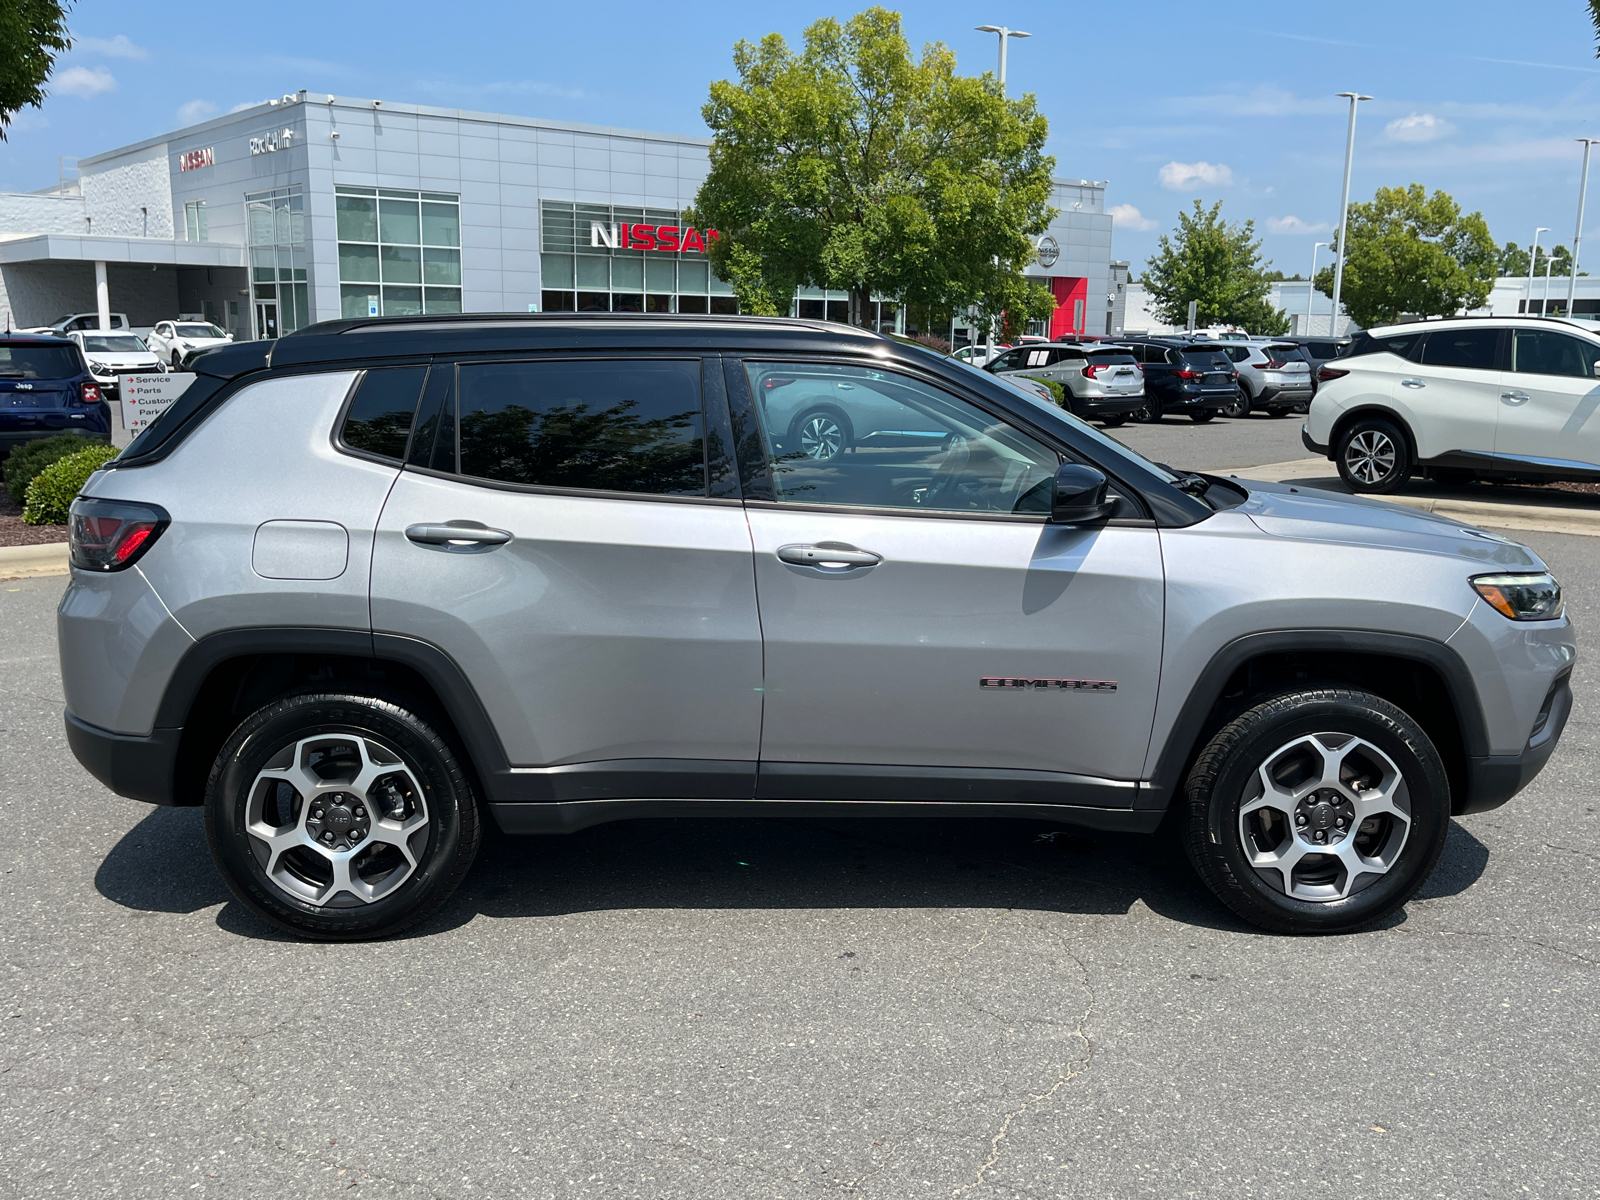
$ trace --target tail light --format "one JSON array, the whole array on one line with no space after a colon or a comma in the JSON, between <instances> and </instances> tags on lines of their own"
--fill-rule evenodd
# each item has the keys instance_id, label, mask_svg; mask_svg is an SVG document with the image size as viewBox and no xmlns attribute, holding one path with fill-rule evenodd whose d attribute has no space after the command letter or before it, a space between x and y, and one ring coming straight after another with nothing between
<instances>
[{"instance_id":1,"label":"tail light","mask_svg":"<svg viewBox=\"0 0 1600 1200\"><path fill-rule=\"evenodd\" d=\"M1317 373L1317 378L1318 382L1329 382L1345 376L1349 374L1349 370L1332 368L1327 366L1322 366Z\"/></svg>"},{"instance_id":2,"label":"tail light","mask_svg":"<svg viewBox=\"0 0 1600 1200\"><path fill-rule=\"evenodd\" d=\"M1180 368L1174 372L1175 376L1180 379L1189 380L1197 380L1203 377L1204 372L1189 368Z\"/></svg>"},{"instance_id":3,"label":"tail light","mask_svg":"<svg viewBox=\"0 0 1600 1200\"><path fill-rule=\"evenodd\" d=\"M1269 360L1261 364L1260 370L1283 370L1288 363L1283 360Z\"/></svg>"},{"instance_id":4,"label":"tail light","mask_svg":"<svg viewBox=\"0 0 1600 1200\"><path fill-rule=\"evenodd\" d=\"M777 389L795 382L793 378L775 377L770 377L763 382L764 388L769 391Z\"/></svg>"},{"instance_id":5,"label":"tail light","mask_svg":"<svg viewBox=\"0 0 1600 1200\"><path fill-rule=\"evenodd\" d=\"M1099 369L1099 365L1090 363L1084 367L1082 372L1085 378L1091 379L1096 379Z\"/></svg>"},{"instance_id":6,"label":"tail light","mask_svg":"<svg viewBox=\"0 0 1600 1200\"><path fill-rule=\"evenodd\" d=\"M86 571L111 572L131 566L146 552L170 523L168 512L158 506L140 503L80 497L71 504L69 527L69 552L72 565Z\"/></svg>"},{"instance_id":7,"label":"tail light","mask_svg":"<svg viewBox=\"0 0 1600 1200\"><path fill-rule=\"evenodd\" d=\"M85 382L81 385L81 403L87 406L101 403L102 395L99 385L91 382Z\"/></svg>"}]
</instances>

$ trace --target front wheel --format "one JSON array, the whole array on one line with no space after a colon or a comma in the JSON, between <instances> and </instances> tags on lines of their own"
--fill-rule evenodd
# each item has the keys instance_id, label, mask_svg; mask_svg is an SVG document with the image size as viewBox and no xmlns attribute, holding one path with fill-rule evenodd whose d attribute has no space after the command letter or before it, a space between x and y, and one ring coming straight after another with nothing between
<instances>
[{"instance_id":1,"label":"front wheel","mask_svg":"<svg viewBox=\"0 0 1600 1200\"><path fill-rule=\"evenodd\" d=\"M1188 414L1190 418L1194 423L1201 424L1208 422L1214 419L1217 414L1216 410L1209 409L1192 411Z\"/></svg>"},{"instance_id":2,"label":"front wheel","mask_svg":"<svg viewBox=\"0 0 1600 1200\"><path fill-rule=\"evenodd\" d=\"M1370 693L1339 686L1285 694L1258 704L1226 725L1203 750L1188 778L1186 844L1191 862L1209 888L1234 912L1257 927L1281 933L1337 933L1355 930L1385 918L1410 899L1432 871L1444 846L1450 816L1450 790L1441 756L1424 731L1402 710Z\"/></svg>"},{"instance_id":3,"label":"front wheel","mask_svg":"<svg viewBox=\"0 0 1600 1200\"><path fill-rule=\"evenodd\" d=\"M170 360L171 370L178 371L181 367L181 357L175 349L171 354Z\"/></svg>"},{"instance_id":4,"label":"front wheel","mask_svg":"<svg viewBox=\"0 0 1600 1200\"><path fill-rule=\"evenodd\" d=\"M1159 398L1152 396L1147 396L1144 406L1133 413L1133 418L1141 423L1152 424L1160 423L1163 413L1162 406Z\"/></svg>"},{"instance_id":5,"label":"front wheel","mask_svg":"<svg viewBox=\"0 0 1600 1200\"><path fill-rule=\"evenodd\" d=\"M1405 438L1394 423L1382 418L1370 417L1356 421L1340 437L1336 454L1337 468L1342 479L1353 491L1368 493L1388 493L1399 487L1411 474L1412 466Z\"/></svg>"},{"instance_id":6,"label":"front wheel","mask_svg":"<svg viewBox=\"0 0 1600 1200\"><path fill-rule=\"evenodd\" d=\"M245 905L275 926L318 940L363 940L393 935L428 916L457 888L476 854L480 827L473 791L462 764L436 727L403 698L316 692L279 699L249 716L223 746L211 771L206 794L206 829L213 857L230 890Z\"/></svg>"}]
</instances>

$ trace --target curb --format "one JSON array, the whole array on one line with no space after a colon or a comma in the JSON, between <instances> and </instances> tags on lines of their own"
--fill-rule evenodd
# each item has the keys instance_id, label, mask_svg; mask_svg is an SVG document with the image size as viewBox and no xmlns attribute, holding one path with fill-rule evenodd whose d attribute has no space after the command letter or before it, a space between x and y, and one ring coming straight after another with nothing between
<instances>
[{"instance_id":1,"label":"curb","mask_svg":"<svg viewBox=\"0 0 1600 1200\"><path fill-rule=\"evenodd\" d=\"M11 547L0 547L0 580L12 580L40 576L69 574L68 546L65 542Z\"/></svg>"},{"instance_id":2,"label":"curb","mask_svg":"<svg viewBox=\"0 0 1600 1200\"><path fill-rule=\"evenodd\" d=\"M1594 508L1523 504L1510 502L1467 500L1439 496L1390 494L1382 497L1363 497L1441 515L1470 524L1518 530L1600 537L1600 505ZM1349 494L1339 477L1326 475L1329 465L1324 459L1304 459L1250 467L1226 468L1210 473L1248 480L1297 484L1343 495Z\"/></svg>"}]
</instances>

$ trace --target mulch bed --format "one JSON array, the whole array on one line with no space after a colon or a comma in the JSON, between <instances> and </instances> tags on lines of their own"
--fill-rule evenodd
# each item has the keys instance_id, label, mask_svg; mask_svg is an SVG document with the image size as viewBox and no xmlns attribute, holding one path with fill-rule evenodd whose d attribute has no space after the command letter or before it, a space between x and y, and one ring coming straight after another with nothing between
<instances>
[{"instance_id":1,"label":"mulch bed","mask_svg":"<svg viewBox=\"0 0 1600 1200\"><path fill-rule=\"evenodd\" d=\"M68 540L67 525L26 525L21 520L22 509L12 501L10 494L0 487L0 547L63 543Z\"/></svg>"}]
</instances>

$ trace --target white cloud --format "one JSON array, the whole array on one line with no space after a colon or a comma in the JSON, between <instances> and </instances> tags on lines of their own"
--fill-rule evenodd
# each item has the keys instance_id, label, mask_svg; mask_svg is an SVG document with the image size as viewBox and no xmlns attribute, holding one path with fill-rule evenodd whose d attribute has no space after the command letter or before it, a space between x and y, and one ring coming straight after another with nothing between
<instances>
[{"instance_id":1,"label":"white cloud","mask_svg":"<svg viewBox=\"0 0 1600 1200\"><path fill-rule=\"evenodd\" d=\"M1138 208L1131 204L1120 204L1111 207L1108 211L1113 219L1115 227L1135 231L1149 231L1157 228L1157 222L1144 216Z\"/></svg>"},{"instance_id":2,"label":"white cloud","mask_svg":"<svg viewBox=\"0 0 1600 1200\"><path fill-rule=\"evenodd\" d=\"M1173 161L1160 168L1158 178L1161 185L1171 190L1194 190L1199 187L1214 186L1229 186L1234 182L1231 168L1225 165L1206 162L1184 163Z\"/></svg>"},{"instance_id":3,"label":"white cloud","mask_svg":"<svg viewBox=\"0 0 1600 1200\"><path fill-rule=\"evenodd\" d=\"M1413 113L1407 116L1395 119L1386 125L1385 132L1389 140L1401 142L1428 142L1453 132L1454 127L1448 122L1430 113Z\"/></svg>"},{"instance_id":4,"label":"white cloud","mask_svg":"<svg viewBox=\"0 0 1600 1200\"><path fill-rule=\"evenodd\" d=\"M89 36L72 35L72 49L109 57L146 60L149 56L148 50L134 43L125 34L118 34L112 38L106 39Z\"/></svg>"},{"instance_id":5,"label":"white cloud","mask_svg":"<svg viewBox=\"0 0 1600 1200\"><path fill-rule=\"evenodd\" d=\"M1336 97L1319 97L1304 98L1272 85L1262 85L1248 92L1236 92L1174 98L1166 102L1169 107L1182 112L1202 111L1227 116L1254 117L1276 117L1337 112L1344 103Z\"/></svg>"},{"instance_id":6,"label":"white cloud","mask_svg":"<svg viewBox=\"0 0 1600 1200\"><path fill-rule=\"evenodd\" d=\"M176 111L177 120L183 125L189 125L201 122L217 114L218 106L210 101L202 99L194 99L180 106Z\"/></svg>"},{"instance_id":7,"label":"white cloud","mask_svg":"<svg viewBox=\"0 0 1600 1200\"><path fill-rule=\"evenodd\" d=\"M245 111L245 110L268 104L269 100L263 99L258 101L244 102L236 104L229 109L229 114Z\"/></svg>"},{"instance_id":8,"label":"white cloud","mask_svg":"<svg viewBox=\"0 0 1600 1200\"><path fill-rule=\"evenodd\" d=\"M1266 229L1272 234L1307 234L1327 232L1331 227L1327 222L1309 223L1294 215L1288 215L1283 217L1268 217L1265 222Z\"/></svg>"},{"instance_id":9,"label":"white cloud","mask_svg":"<svg viewBox=\"0 0 1600 1200\"><path fill-rule=\"evenodd\" d=\"M79 66L67 67L50 78L51 90L58 93L87 99L115 89L117 81L108 70L102 67L88 68Z\"/></svg>"}]
</instances>

